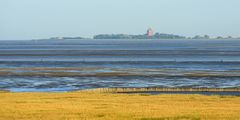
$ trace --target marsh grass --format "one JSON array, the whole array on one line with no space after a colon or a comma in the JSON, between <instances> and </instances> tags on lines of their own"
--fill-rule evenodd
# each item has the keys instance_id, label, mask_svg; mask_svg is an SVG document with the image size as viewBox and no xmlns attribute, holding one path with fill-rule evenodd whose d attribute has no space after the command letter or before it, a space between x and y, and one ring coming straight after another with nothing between
<instances>
[{"instance_id":1,"label":"marsh grass","mask_svg":"<svg viewBox=\"0 0 240 120\"><path fill-rule=\"evenodd\" d=\"M69 92L65 93L0 93L0 120L240 120L240 97L203 96L204 95L146 95L148 96L137 94L120 94L85 92Z\"/></svg>"}]
</instances>

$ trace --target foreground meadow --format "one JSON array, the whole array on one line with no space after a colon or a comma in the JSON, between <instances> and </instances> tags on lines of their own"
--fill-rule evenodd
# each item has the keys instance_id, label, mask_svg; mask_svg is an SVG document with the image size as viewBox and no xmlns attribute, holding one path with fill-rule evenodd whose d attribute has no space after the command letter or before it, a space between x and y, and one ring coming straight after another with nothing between
<instances>
[{"instance_id":1,"label":"foreground meadow","mask_svg":"<svg viewBox=\"0 0 240 120\"><path fill-rule=\"evenodd\" d=\"M139 120L240 120L240 97L230 96L214 96L192 95L158 95L136 94L122 94L100 93L80 92L58 93L7 93L2 92L0 95L0 120L22 120L20 119L28 120L83 120L81 119L112 120L134 119Z\"/></svg>"}]
</instances>

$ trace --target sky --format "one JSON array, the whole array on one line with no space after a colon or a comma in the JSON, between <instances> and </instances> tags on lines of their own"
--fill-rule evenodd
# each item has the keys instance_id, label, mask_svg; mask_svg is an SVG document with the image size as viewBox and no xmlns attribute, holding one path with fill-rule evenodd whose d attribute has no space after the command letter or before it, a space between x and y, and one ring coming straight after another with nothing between
<instances>
[{"instance_id":1,"label":"sky","mask_svg":"<svg viewBox=\"0 0 240 120\"><path fill-rule=\"evenodd\" d=\"M116 34L120 33L127 34L144 34L149 27L153 28L156 32L188 36L201 35L219 36L217 35L226 36L230 35L233 36L240 37L240 0L0 0L0 40L12 40L35 39L54 37L64 37L62 36L75 37L79 36L86 37L91 37L97 34Z\"/></svg>"}]
</instances>

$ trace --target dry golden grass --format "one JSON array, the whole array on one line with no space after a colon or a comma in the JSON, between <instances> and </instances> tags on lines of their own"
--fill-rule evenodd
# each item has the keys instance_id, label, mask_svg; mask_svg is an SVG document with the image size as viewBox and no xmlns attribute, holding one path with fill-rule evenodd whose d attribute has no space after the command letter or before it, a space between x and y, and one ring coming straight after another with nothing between
<instances>
[{"instance_id":1,"label":"dry golden grass","mask_svg":"<svg viewBox=\"0 0 240 120\"><path fill-rule=\"evenodd\" d=\"M163 95L131 94L117 94L105 93L83 92L72 92L68 93L0 93L0 119L4 120L71 120L93 119L100 120L122 120L126 119L147 120L240 120L240 97L230 96L214 96L192 95Z\"/></svg>"}]
</instances>

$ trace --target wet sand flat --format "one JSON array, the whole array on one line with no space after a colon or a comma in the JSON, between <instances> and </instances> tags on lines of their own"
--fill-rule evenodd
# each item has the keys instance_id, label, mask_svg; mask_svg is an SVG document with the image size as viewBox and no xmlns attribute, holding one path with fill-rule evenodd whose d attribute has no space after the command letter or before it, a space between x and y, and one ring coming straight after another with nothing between
<instances>
[{"instance_id":1,"label":"wet sand flat","mask_svg":"<svg viewBox=\"0 0 240 120\"><path fill-rule=\"evenodd\" d=\"M0 90L8 90L14 92L63 92L101 88L129 87L140 88L150 87L171 88L240 88L240 42L238 39L228 40L196 40L191 41L183 39L171 40L129 40L125 39L113 40L92 40L86 39L72 40L44 40L0 41Z\"/></svg>"}]
</instances>

